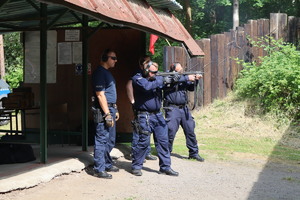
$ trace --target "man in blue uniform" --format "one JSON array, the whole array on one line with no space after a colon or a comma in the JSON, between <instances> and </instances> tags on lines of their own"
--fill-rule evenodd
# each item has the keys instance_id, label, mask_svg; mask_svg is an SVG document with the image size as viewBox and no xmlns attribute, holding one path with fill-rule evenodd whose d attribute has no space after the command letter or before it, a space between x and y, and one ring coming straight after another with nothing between
<instances>
[{"instance_id":1,"label":"man in blue uniform","mask_svg":"<svg viewBox=\"0 0 300 200\"><path fill-rule=\"evenodd\" d=\"M188 101L187 96L187 90L194 91L194 81L198 81L203 76L199 75L190 75L189 81L185 82L179 82L164 90L164 106L166 107L165 111L165 115L168 127L169 143L169 149L171 153L172 151L173 144L175 137L176 133L178 130L180 124L182 126L186 139L186 145L189 150L189 159L195 159L198 161L202 162L205 160L198 154L198 150L199 151L195 133L194 131L195 127L195 122L187 106ZM170 66L170 71L182 72L183 69L180 63L175 63Z\"/></svg>"},{"instance_id":2,"label":"man in blue uniform","mask_svg":"<svg viewBox=\"0 0 300 200\"><path fill-rule=\"evenodd\" d=\"M135 102L133 92L132 79L131 79L127 81L126 87L127 95L132 106L132 108ZM139 68L137 71L137 73L142 73L143 69L143 63L146 61L151 61L150 56L146 55L143 55L139 60ZM139 138L139 134L137 130L136 131L134 126L133 132L132 143L132 147L136 146ZM153 156L151 153L151 146L149 142L149 147L148 145L146 155L145 159L148 160L157 160L157 157ZM136 113L134 109L133 110L135 116L136 114ZM132 123L135 123L135 121L132 121ZM134 76L136 74L135 72ZM136 119L136 116L135 117Z\"/></svg>"},{"instance_id":3,"label":"man in blue uniform","mask_svg":"<svg viewBox=\"0 0 300 200\"><path fill-rule=\"evenodd\" d=\"M155 75L158 70L158 65L152 61L148 61L144 64L143 73L138 73L132 77L132 82L134 93L134 100L135 98L134 108L137 112L137 122L136 127L139 131L139 139L137 145L131 148L133 152L132 159L132 173L137 176L141 176L142 174L141 170L143 166L143 162L145 158L148 145L149 147L151 133L153 133L154 141L158 156L159 160L160 173L169 175L173 176L177 176L180 174L172 169L171 168L171 164L170 153L168 145L168 139L167 126L165 121L163 115L160 110L162 101L162 89L164 86L165 82L169 83L173 80L170 77L164 78L160 76L155 77Z\"/></svg>"},{"instance_id":4,"label":"man in blue uniform","mask_svg":"<svg viewBox=\"0 0 300 200\"><path fill-rule=\"evenodd\" d=\"M112 175L106 172L116 172L120 170L115 166L113 166L113 162L110 153L115 145L116 135L116 131L115 122L119 119L119 115L116 104L117 99L116 88L116 83L111 73L108 69L113 68L117 61L116 53L112 50L106 49L103 53L101 57L101 65L94 71L92 76L93 92L94 93L93 100L93 109L94 121L96 126L96 130L94 150L94 176L101 178L111 179Z\"/></svg>"}]
</instances>

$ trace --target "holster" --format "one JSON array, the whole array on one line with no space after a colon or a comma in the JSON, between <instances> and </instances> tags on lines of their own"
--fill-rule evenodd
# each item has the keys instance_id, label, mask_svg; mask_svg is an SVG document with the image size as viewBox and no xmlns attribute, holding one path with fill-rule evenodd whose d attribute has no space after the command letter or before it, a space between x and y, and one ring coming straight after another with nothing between
<instances>
[{"instance_id":1,"label":"holster","mask_svg":"<svg viewBox=\"0 0 300 200\"><path fill-rule=\"evenodd\" d=\"M136 120L132 120L131 123L133 128L136 133L139 133L139 126L137 121Z\"/></svg>"},{"instance_id":2,"label":"holster","mask_svg":"<svg viewBox=\"0 0 300 200\"><path fill-rule=\"evenodd\" d=\"M99 123L104 122L103 116L101 110L98 108L93 107L91 108L93 115L94 123Z\"/></svg>"},{"instance_id":3,"label":"holster","mask_svg":"<svg viewBox=\"0 0 300 200\"><path fill-rule=\"evenodd\" d=\"M133 128L136 133L141 134L151 135L151 132L145 131L141 129L143 128L141 128L139 123L138 120L135 119L131 121L132 126Z\"/></svg>"},{"instance_id":4,"label":"holster","mask_svg":"<svg viewBox=\"0 0 300 200\"><path fill-rule=\"evenodd\" d=\"M163 100L163 107L169 107L169 102L165 100L164 102Z\"/></svg>"}]
</instances>

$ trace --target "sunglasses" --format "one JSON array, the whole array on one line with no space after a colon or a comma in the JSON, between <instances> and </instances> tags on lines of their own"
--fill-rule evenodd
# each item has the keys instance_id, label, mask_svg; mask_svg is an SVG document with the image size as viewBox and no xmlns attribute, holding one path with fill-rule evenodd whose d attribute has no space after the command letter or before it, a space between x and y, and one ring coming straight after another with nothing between
<instances>
[{"instance_id":1,"label":"sunglasses","mask_svg":"<svg viewBox=\"0 0 300 200\"><path fill-rule=\"evenodd\" d=\"M159 71L154 71L150 70L148 71L154 74L155 74Z\"/></svg>"},{"instance_id":2,"label":"sunglasses","mask_svg":"<svg viewBox=\"0 0 300 200\"><path fill-rule=\"evenodd\" d=\"M107 56L109 57L113 60L117 60L117 57L113 56Z\"/></svg>"}]
</instances>

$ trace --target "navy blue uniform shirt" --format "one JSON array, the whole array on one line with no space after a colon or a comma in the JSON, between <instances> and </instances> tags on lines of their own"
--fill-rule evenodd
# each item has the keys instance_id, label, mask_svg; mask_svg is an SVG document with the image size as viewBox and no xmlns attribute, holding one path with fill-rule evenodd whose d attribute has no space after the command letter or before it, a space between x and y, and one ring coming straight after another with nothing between
<instances>
[{"instance_id":1,"label":"navy blue uniform shirt","mask_svg":"<svg viewBox=\"0 0 300 200\"><path fill-rule=\"evenodd\" d=\"M153 112L154 111L159 111L161 107L162 101L162 88L164 85L163 81L163 77L159 76L155 76L155 80L147 80L149 79L143 77L141 73L137 73L136 75L132 77L132 81L134 92L134 96L135 102L134 107L136 110L143 111Z\"/></svg>"},{"instance_id":2,"label":"navy blue uniform shirt","mask_svg":"<svg viewBox=\"0 0 300 200\"><path fill-rule=\"evenodd\" d=\"M92 81L94 93L100 91L104 91L108 103L116 103L117 99L116 86L115 80L110 71L101 66L99 66L93 73L92 77ZM96 96L96 104L95 106L99 108L99 102Z\"/></svg>"},{"instance_id":3,"label":"navy blue uniform shirt","mask_svg":"<svg viewBox=\"0 0 300 200\"><path fill-rule=\"evenodd\" d=\"M180 82L175 84L170 87L165 89L164 92L164 98L167 102L172 104L181 105L186 104L188 100L187 97L187 90L192 91L194 91L194 83L190 81L185 81L187 82Z\"/></svg>"}]
</instances>

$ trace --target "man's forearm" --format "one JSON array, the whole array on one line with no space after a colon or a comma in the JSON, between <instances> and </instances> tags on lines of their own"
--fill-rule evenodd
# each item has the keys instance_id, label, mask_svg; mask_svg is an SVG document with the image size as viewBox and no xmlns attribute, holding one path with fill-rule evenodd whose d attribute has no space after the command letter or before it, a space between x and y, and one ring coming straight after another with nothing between
<instances>
[{"instance_id":1,"label":"man's forearm","mask_svg":"<svg viewBox=\"0 0 300 200\"><path fill-rule=\"evenodd\" d=\"M99 94L97 94L97 99L98 97L99 104L101 108L104 113L105 114L109 113L109 110L107 100L104 92L99 92Z\"/></svg>"}]
</instances>

